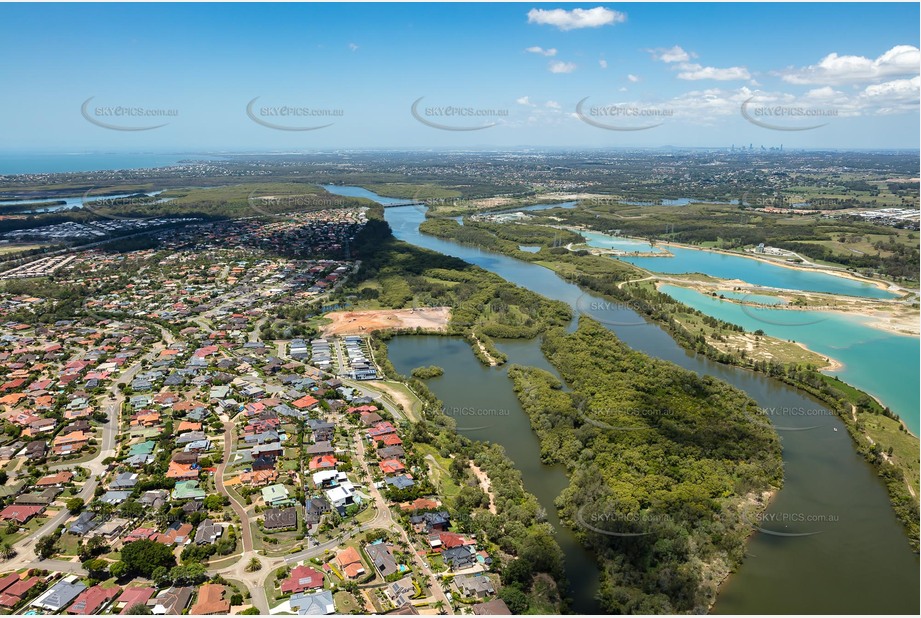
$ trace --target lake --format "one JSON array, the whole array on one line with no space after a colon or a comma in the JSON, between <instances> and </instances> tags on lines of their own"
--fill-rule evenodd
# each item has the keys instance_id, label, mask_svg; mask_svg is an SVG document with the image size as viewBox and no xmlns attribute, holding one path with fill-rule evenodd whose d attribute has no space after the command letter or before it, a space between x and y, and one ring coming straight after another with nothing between
<instances>
[{"instance_id":1,"label":"lake","mask_svg":"<svg viewBox=\"0 0 921 618\"><path fill-rule=\"evenodd\" d=\"M825 273L799 268L791 268L756 259L717 252L672 246L667 246L668 250L674 257L648 257L612 256L612 259L620 259L655 273L674 274L701 273L724 279L737 279L756 285L773 288L819 292L873 298L896 298L898 294L869 283Z\"/></svg>"},{"instance_id":2,"label":"lake","mask_svg":"<svg viewBox=\"0 0 921 618\"><path fill-rule=\"evenodd\" d=\"M919 434L919 412L921 400L917 386L917 376L921 373L920 346L918 337L904 336L868 326L865 318L827 311L806 311L747 306L718 299L686 287L663 284L660 290L679 301L706 314L740 326L751 332L761 329L766 334L780 339L802 343L817 353L836 359L844 365L842 369L829 373L877 397L901 417L915 436ZM761 302L749 297L752 302Z\"/></svg>"}]
</instances>

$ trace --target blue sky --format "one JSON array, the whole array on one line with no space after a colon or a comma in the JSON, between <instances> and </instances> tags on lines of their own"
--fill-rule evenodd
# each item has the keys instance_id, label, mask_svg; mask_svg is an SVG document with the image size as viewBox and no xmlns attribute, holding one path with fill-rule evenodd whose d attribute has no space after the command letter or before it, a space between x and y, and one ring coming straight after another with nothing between
<instances>
[{"instance_id":1,"label":"blue sky","mask_svg":"<svg viewBox=\"0 0 921 618\"><path fill-rule=\"evenodd\" d=\"M919 6L915 4L516 4L272 4L94 4L0 4L0 90L0 149L7 151L290 151L333 148L695 146L755 145L822 148L916 148L919 144ZM125 117L112 111L118 107L177 112L169 117ZM134 128L166 124L158 129L124 132L99 125ZM329 127L308 131L277 130L264 124L300 129L331 123ZM298 109L303 115L277 115L282 107ZM469 115L444 115L446 108L460 108ZM339 115L304 116L305 109ZM422 96L414 117L410 106ZM444 130L488 126L480 130Z\"/></svg>"}]
</instances>

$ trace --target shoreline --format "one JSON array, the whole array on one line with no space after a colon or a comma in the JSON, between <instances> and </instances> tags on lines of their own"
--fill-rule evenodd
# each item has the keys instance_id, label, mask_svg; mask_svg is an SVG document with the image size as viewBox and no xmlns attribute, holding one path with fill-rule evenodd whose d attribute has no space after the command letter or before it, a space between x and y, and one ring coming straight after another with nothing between
<instances>
[{"instance_id":1,"label":"shoreline","mask_svg":"<svg viewBox=\"0 0 921 618\"><path fill-rule=\"evenodd\" d=\"M885 332L892 335L916 338L921 337L921 324L914 315L898 316L876 307L866 308L854 307L850 310L839 308L820 308L794 305L790 303L774 305L746 302L742 299L727 297L714 297L721 301L760 309L783 311L791 311L838 314L843 318L851 318L859 320L864 326ZM741 287L752 287L755 294L759 291L779 291L777 298L784 298L783 294L825 294L814 292L791 291L774 288L761 287L737 280L721 280L715 283L658 276L653 274L650 278L663 282L694 290L709 296L710 294L698 288L718 288L730 285ZM829 294L838 300L843 297ZM875 302L873 301L855 301L859 302ZM878 315L885 312L888 315ZM853 297L845 297L849 300Z\"/></svg>"},{"instance_id":2,"label":"shoreline","mask_svg":"<svg viewBox=\"0 0 921 618\"><path fill-rule=\"evenodd\" d=\"M745 252L737 252L706 247L702 247L667 241L660 241L661 244L683 248L751 259L785 268L832 275L872 285L886 291L893 291L893 287L901 294L912 294L913 292L890 281L884 280L872 279L844 270L840 270L835 267L828 267L820 265L813 266L809 265L792 263L783 260Z\"/></svg>"},{"instance_id":3,"label":"shoreline","mask_svg":"<svg viewBox=\"0 0 921 618\"><path fill-rule=\"evenodd\" d=\"M825 358L828 363L826 366L818 368L818 371L823 372L837 372L842 370L846 367L842 362L830 356L826 356L815 351L809 348L807 345L800 342L790 342L806 351Z\"/></svg>"},{"instance_id":4,"label":"shoreline","mask_svg":"<svg viewBox=\"0 0 921 618\"><path fill-rule=\"evenodd\" d=\"M746 505L755 504L762 506L761 514L768 510L782 487L763 491L759 494L751 493L747 494L740 504L743 514ZM724 575L717 584L715 597L712 602L708 604L707 615L711 614L714 607L717 603L722 593L722 589L732 577L738 569L734 569ZM748 557L748 548L751 542L752 537L759 531L753 527L750 533L746 538L744 543L745 549L745 553L739 564L740 567Z\"/></svg>"},{"instance_id":5,"label":"shoreline","mask_svg":"<svg viewBox=\"0 0 921 618\"><path fill-rule=\"evenodd\" d=\"M820 353L801 342L797 341L788 341L772 335L765 334L764 336L782 343L790 343L797 346L807 352L824 359L827 364L816 369L821 372L837 372L843 370L845 367L844 363L830 356ZM664 294L668 292L661 292L660 285L664 282L656 281L654 285L657 291ZM733 300L721 298L717 300L723 301L734 302ZM745 306L745 303L737 302L741 306Z\"/></svg>"},{"instance_id":6,"label":"shoreline","mask_svg":"<svg viewBox=\"0 0 921 618\"><path fill-rule=\"evenodd\" d=\"M795 264L779 259L758 255L700 246L670 241L655 241L656 245L661 245L693 250L702 251L757 260L765 263L795 270L828 274L872 285L882 290L891 291L897 290L900 295L918 293L887 280L872 279L835 267L816 265ZM566 229L577 231L586 231L611 236L600 231L586 228L582 226L566 226ZM650 244L648 240L624 235L611 238L621 238L632 241Z\"/></svg>"}]
</instances>

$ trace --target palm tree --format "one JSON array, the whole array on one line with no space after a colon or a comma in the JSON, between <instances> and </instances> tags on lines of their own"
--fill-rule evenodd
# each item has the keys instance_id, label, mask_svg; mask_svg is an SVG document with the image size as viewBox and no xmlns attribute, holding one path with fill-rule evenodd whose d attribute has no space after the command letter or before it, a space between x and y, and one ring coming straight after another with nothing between
<instances>
[{"instance_id":1,"label":"palm tree","mask_svg":"<svg viewBox=\"0 0 921 618\"><path fill-rule=\"evenodd\" d=\"M261 569L262 565L260 561L254 555L250 560L246 567L246 572L255 572Z\"/></svg>"},{"instance_id":2,"label":"palm tree","mask_svg":"<svg viewBox=\"0 0 921 618\"><path fill-rule=\"evenodd\" d=\"M16 555L16 551L9 542L4 541L0 549L0 555L4 560L8 560L12 558Z\"/></svg>"}]
</instances>

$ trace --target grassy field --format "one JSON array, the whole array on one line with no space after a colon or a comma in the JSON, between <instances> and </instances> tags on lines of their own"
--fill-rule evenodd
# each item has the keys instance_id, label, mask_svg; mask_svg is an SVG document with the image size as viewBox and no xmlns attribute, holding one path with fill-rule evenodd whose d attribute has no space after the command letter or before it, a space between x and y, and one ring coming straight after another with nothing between
<instances>
[{"instance_id":1,"label":"grassy field","mask_svg":"<svg viewBox=\"0 0 921 618\"><path fill-rule=\"evenodd\" d=\"M447 502L451 502L460 491L460 485L450 476L449 469L451 462L449 458L442 457L439 453L432 445L420 443L415 443L416 450L425 457L430 466L431 474L431 479L437 490L437 493Z\"/></svg>"},{"instance_id":2,"label":"grassy field","mask_svg":"<svg viewBox=\"0 0 921 618\"><path fill-rule=\"evenodd\" d=\"M339 591L334 594L334 602L336 610L338 614L345 614L362 613L366 610L362 606L358 604L351 593L344 591Z\"/></svg>"},{"instance_id":3,"label":"grassy field","mask_svg":"<svg viewBox=\"0 0 921 618\"><path fill-rule=\"evenodd\" d=\"M5 543L13 544L26 537L31 535L47 521L47 517L36 517L21 527L15 532L11 534L6 534L6 525L0 526L0 544Z\"/></svg>"},{"instance_id":4,"label":"grassy field","mask_svg":"<svg viewBox=\"0 0 921 618\"><path fill-rule=\"evenodd\" d=\"M921 489L921 463L918 458L919 444L919 439L911 434L901 431L899 422L881 414L863 413L858 416L864 433L875 443L879 444L885 452L891 446L893 450L891 461L902 470L917 495ZM866 395L861 391L831 376L822 376L826 381L844 394L849 403L854 404L866 401ZM882 412L883 408L877 401L871 400L870 407L877 412Z\"/></svg>"},{"instance_id":5,"label":"grassy field","mask_svg":"<svg viewBox=\"0 0 921 618\"><path fill-rule=\"evenodd\" d=\"M50 245L46 244L24 243L7 243L5 244L0 244L0 256L7 255L30 250L37 249ZM36 256L37 260L40 256Z\"/></svg>"}]
</instances>

